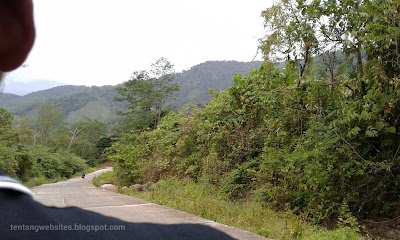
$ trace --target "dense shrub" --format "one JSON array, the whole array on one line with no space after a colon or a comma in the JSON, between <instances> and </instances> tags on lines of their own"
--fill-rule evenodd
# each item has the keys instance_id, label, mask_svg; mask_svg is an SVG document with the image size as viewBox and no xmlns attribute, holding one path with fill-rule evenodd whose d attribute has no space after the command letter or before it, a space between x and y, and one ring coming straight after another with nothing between
<instances>
[{"instance_id":1,"label":"dense shrub","mask_svg":"<svg viewBox=\"0 0 400 240\"><path fill-rule=\"evenodd\" d=\"M36 147L19 144L15 141L10 139L11 138L5 139L3 138L0 142L0 168L6 173L17 178L23 182L26 182L33 178L37 178L44 177L48 179L63 178L68 178L76 173L88 168L86 161L71 154L67 154L54 152L49 148L41 146L36 146ZM3 137L9 134L13 133L10 127L9 133L3 133Z\"/></svg>"},{"instance_id":2,"label":"dense shrub","mask_svg":"<svg viewBox=\"0 0 400 240\"><path fill-rule=\"evenodd\" d=\"M33 165L36 170L36 176L44 175L46 178L51 179L60 177L63 178L68 178L76 173L80 172L88 167L84 160L78 157L68 154L52 153L48 148L40 147L42 148L30 149L29 154L30 159Z\"/></svg>"},{"instance_id":3,"label":"dense shrub","mask_svg":"<svg viewBox=\"0 0 400 240\"><path fill-rule=\"evenodd\" d=\"M399 126L397 119L400 112L398 105L398 79L388 80L382 72L379 63L371 62L364 78L347 79L332 92L329 86L325 81L309 76L297 87L292 78L294 71L289 65L285 71L275 70L272 65L265 64L245 78L236 75L233 87L221 93L214 93L214 100L203 109L189 108L179 114L171 113L162 120L159 128L155 130L145 130L128 134L112 148L115 153L111 158L115 163L118 177L127 183L154 181L164 178L177 178L208 182L215 185L231 199L254 197L268 205L283 210L289 209L316 223L334 221L345 214L348 219L355 219L351 214L363 217L370 215L389 214L396 206L396 197L399 193L398 180L400 176L398 147L400 138L397 133ZM367 90L363 93L360 88L360 81L364 82Z\"/></svg>"}]
</instances>

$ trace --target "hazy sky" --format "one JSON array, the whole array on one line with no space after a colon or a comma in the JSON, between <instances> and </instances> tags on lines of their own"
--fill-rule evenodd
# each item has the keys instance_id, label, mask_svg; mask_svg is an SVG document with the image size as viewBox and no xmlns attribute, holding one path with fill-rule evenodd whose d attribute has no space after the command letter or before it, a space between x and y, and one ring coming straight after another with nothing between
<instances>
[{"instance_id":1,"label":"hazy sky","mask_svg":"<svg viewBox=\"0 0 400 240\"><path fill-rule=\"evenodd\" d=\"M76 85L115 85L129 79L134 70L149 69L151 63L161 57L165 57L175 64L175 70L179 72L197 64L210 60L226 60L251 61L256 56L258 40L264 35L263 22L261 12L272 5L272 0L150 0L143 1L130 0L34 0L37 36L34 48L25 63L27 67L22 67L7 76L5 81L27 82L41 80L51 80Z\"/></svg>"}]
</instances>

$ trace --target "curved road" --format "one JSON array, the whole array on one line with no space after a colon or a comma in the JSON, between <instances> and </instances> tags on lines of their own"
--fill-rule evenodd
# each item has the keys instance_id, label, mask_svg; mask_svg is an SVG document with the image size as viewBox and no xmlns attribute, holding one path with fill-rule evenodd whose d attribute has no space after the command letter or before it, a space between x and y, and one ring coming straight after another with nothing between
<instances>
[{"instance_id":1,"label":"curved road","mask_svg":"<svg viewBox=\"0 0 400 240\"><path fill-rule=\"evenodd\" d=\"M137 223L175 224L202 224L214 228L227 234L237 239L250 240L260 240L265 238L252 233L231 227L212 221L208 220L186 213L144 201L139 199L97 188L91 184L93 178L107 171L111 171L113 168L106 168L86 175L86 179L77 178L71 179L67 181L50 184L46 184L32 188L36 200L47 206L64 207L72 206L82 208L86 210L121 219L128 222Z\"/></svg>"}]
</instances>

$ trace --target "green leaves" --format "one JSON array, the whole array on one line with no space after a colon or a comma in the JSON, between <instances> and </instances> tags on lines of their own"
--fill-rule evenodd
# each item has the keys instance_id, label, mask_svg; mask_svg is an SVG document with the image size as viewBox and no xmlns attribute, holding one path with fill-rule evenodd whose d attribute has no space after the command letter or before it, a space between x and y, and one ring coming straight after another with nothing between
<instances>
[{"instance_id":1,"label":"green leaves","mask_svg":"<svg viewBox=\"0 0 400 240\"><path fill-rule=\"evenodd\" d=\"M367 130L365 131L365 135L368 137L377 137L378 135L378 130L376 129L372 126L368 126Z\"/></svg>"},{"instance_id":2,"label":"green leaves","mask_svg":"<svg viewBox=\"0 0 400 240\"><path fill-rule=\"evenodd\" d=\"M358 135L358 133L362 130L358 127L355 127L353 128L347 132L347 137L351 138L352 137Z\"/></svg>"},{"instance_id":3,"label":"green leaves","mask_svg":"<svg viewBox=\"0 0 400 240\"><path fill-rule=\"evenodd\" d=\"M390 133L395 134L396 132L396 128L393 126L386 129L386 131Z\"/></svg>"},{"instance_id":4,"label":"green leaves","mask_svg":"<svg viewBox=\"0 0 400 240\"><path fill-rule=\"evenodd\" d=\"M392 77L400 74L400 53L398 50L398 44L400 33L398 24L400 21L400 13L399 15L400 4L396 1L369 1L365 3L366 7L367 16L369 20L366 25L366 52L370 58L375 58L379 56L384 64L385 68L390 75L388 76Z\"/></svg>"},{"instance_id":5,"label":"green leaves","mask_svg":"<svg viewBox=\"0 0 400 240\"><path fill-rule=\"evenodd\" d=\"M12 122L14 118L12 114L7 110L3 108L0 108L0 138L4 137L5 133L9 132L10 131L12 126Z\"/></svg>"},{"instance_id":6,"label":"green leaves","mask_svg":"<svg viewBox=\"0 0 400 240\"><path fill-rule=\"evenodd\" d=\"M38 118L34 119L37 123L36 133L41 144L46 145L49 143L49 139L56 134L56 132L62 128L65 124L62 119L63 119L63 113L60 105L49 104L47 105L43 105L36 109L37 114Z\"/></svg>"},{"instance_id":7,"label":"green leaves","mask_svg":"<svg viewBox=\"0 0 400 240\"><path fill-rule=\"evenodd\" d=\"M116 101L121 102L125 102L128 111L119 114L128 116L133 119L131 128L136 129L141 129L152 126L156 128L158 125L162 114L165 109L165 105L168 100L172 100L176 92L181 88L176 84L172 84L174 73L173 64L164 58L161 58L151 65L152 68L150 72L144 70L140 71L136 71L132 74L131 79L125 82L123 87L116 87L115 89L121 96L114 99Z\"/></svg>"},{"instance_id":8,"label":"green leaves","mask_svg":"<svg viewBox=\"0 0 400 240\"><path fill-rule=\"evenodd\" d=\"M387 127L387 123L378 122L375 124L375 128L379 131L381 131L386 125Z\"/></svg>"}]
</instances>

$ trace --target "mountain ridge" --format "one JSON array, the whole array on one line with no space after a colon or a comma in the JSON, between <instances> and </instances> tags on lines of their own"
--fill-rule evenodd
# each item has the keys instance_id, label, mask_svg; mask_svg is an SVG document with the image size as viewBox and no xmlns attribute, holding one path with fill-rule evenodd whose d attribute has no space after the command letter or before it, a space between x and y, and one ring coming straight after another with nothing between
<instances>
[{"instance_id":1,"label":"mountain ridge","mask_svg":"<svg viewBox=\"0 0 400 240\"><path fill-rule=\"evenodd\" d=\"M113 101L119 94L114 90L115 86L108 85L100 87L96 86L84 86L64 85L27 94L23 96L19 96L14 94L4 93L0 94L0 107L6 108L18 118L24 116L32 119L36 117L36 113L35 109L44 104L60 104L64 112L64 120L68 125L72 125L83 120L87 117L110 124L119 121L120 117L116 112L125 110L125 104ZM213 98L209 94L209 89L216 91L222 91L233 86L233 76L237 74L248 75L252 70L260 68L262 61L245 62L229 61L207 61L207 62L196 65L189 69L175 74L175 78L174 82L180 84L181 90L177 95L176 99L170 102L173 107L177 109L183 108L189 103L200 105L206 103Z\"/></svg>"},{"instance_id":2,"label":"mountain ridge","mask_svg":"<svg viewBox=\"0 0 400 240\"><path fill-rule=\"evenodd\" d=\"M9 80L6 79L4 84L3 91L5 93L16 94L14 95L22 96L35 92L50 89L58 86L69 85L64 83L54 81L44 80L36 80L28 83Z\"/></svg>"}]
</instances>

